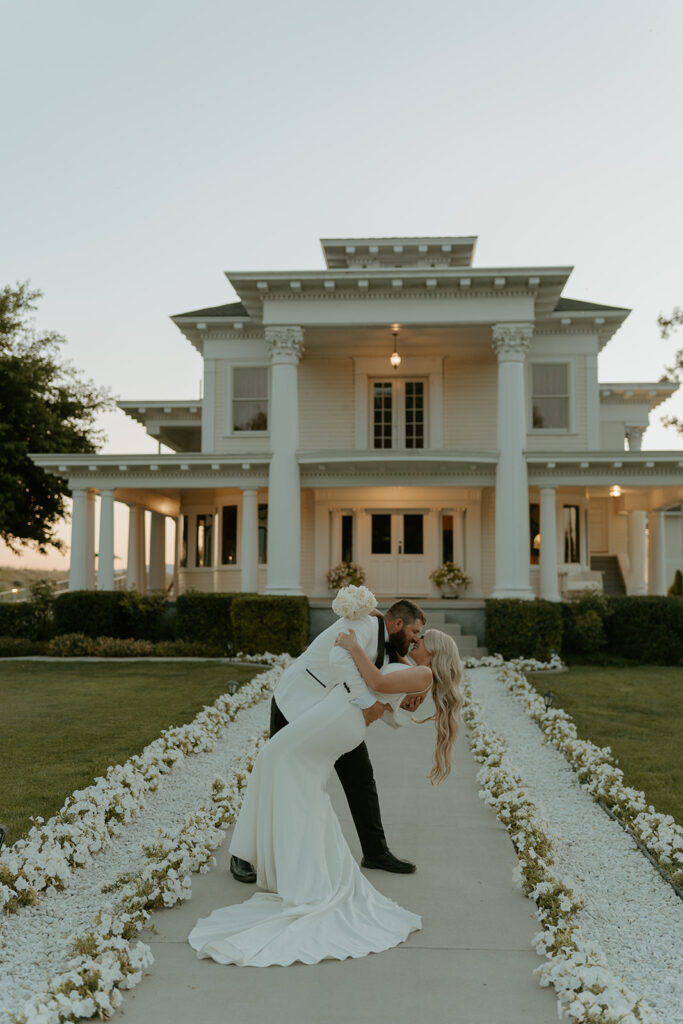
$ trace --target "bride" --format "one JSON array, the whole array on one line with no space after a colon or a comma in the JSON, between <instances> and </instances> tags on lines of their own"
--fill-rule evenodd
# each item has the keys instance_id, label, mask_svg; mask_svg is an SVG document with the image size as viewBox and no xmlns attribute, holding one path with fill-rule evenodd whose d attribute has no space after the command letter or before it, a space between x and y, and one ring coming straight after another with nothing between
<instances>
[{"instance_id":1,"label":"bride","mask_svg":"<svg viewBox=\"0 0 683 1024\"><path fill-rule=\"evenodd\" d=\"M219 963L246 966L290 965L296 961L311 964L330 959L355 958L394 947L423 925L419 916L404 909L375 890L360 871L346 843L325 788L337 757L361 743L366 729L362 709L349 701L343 685L337 685L318 703L271 738L260 751L247 788L229 852L255 865L260 891L241 904L221 908L197 922L188 939L200 958L211 958ZM385 718L394 726L412 719L399 705L404 696L430 690L436 712L428 719L436 722L436 743L430 779L433 784L442 782L450 772L452 751L458 730L457 716L462 700L459 686L462 670L457 647L451 636L429 628L411 650L412 664L404 661L377 669L360 647L353 630L339 635L335 643L349 651L363 679L386 706Z\"/></svg>"}]
</instances>

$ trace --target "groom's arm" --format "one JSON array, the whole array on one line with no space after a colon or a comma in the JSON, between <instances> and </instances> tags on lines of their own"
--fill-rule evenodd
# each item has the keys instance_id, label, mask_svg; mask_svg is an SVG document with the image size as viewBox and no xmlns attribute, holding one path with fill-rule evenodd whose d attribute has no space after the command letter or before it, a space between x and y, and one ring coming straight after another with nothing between
<instances>
[{"instance_id":1,"label":"groom's arm","mask_svg":"<svg viewBox=\"0 0 683 1024\"><path fill-rule=\"evenodd\" d=\"M363 709L367 709L377 704L377 697L366 685L356 666L350 653L341 647L332 645L329 656L329 662L337 677L344 681L349 691L349 701L357 704ZM376 653L377 639L377 625L373 617L364 619L351 621L345 619L339 620L337 632L348 632L351 628L355 632L359 643L367 655L374 661Z\"/></svg>"}]
</instances>

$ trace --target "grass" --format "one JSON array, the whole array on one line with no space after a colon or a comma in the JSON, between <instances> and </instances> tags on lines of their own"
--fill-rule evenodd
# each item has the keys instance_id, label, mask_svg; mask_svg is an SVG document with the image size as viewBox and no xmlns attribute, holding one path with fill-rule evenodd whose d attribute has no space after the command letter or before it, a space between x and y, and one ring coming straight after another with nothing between
<instances>
[{"instance_id":1,"label":"grass","mask_svg":"<svg viewBox=\"0 0 683 1024\"><path fill-rule=\"evenodd\" d=\"M0 733L0 820L8 829L7 843L13 843L31 827L30 816L48 818L58 811L71 791L85 787L111 765L123 762L157 737L163 728L188 723L205 705L213 703L225 690L227 680L247 681L263 669L206 663L100 663L96 665L77 663L6 662L0 666L0 706L2 710L2 729Z\"/></svg>"},{"instance_id":2,"label":"grass","mask_svg":"<svg viewBox=\"0 0 683 1024\"><path fill-rule=\"evenodd\" d=\"M598 667L581 665L570 667L568 674L549 677L542 674L529 674L529 681L541 694L550 688L556 695L555 706L560 706L573 717L580 737L601 746L609 746L625 776L626 784L642 791L658 812L670 814L683 826L683 761L680 756L683 713L683 674L679 668L658 666Z\"/></svg>"}]
</instances>

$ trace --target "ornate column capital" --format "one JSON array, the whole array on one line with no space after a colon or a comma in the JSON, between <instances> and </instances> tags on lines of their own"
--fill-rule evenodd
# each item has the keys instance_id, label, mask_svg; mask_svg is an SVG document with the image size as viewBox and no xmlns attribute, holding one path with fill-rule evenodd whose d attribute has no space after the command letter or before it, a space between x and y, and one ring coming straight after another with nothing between
<instances>
[{"instance_id":1,"label":"ornate column capital","mask_svg":"<svg viewBox=\"0 0 683 1024\"><path fill-rule=\"evenodd\" d=\"M637 425L629 425L627 424L625 428L625 434L629 449L633 451L640 451L642 447L642 442L643 436L647 428L645 426Z\"/></svg>"},{"instance_id":2,"label":"ornate column capital","mask_svg":"<svg viewBox=\"0 0 683 1024\"><path fill-rule=\"evenodd\" d=\"M500 361L524 361L533 333L533 324L527 323L495 323L492 328L492 344Z\"/></svg>"},{"instance_id":3,"label":"ornate column capital","mask_svg":"<svg viewBox=\"0 0 683 1024\"><path fill-rule=\"evenodd\" d=\"M298 326L265 327L265 335L271 363L281 362L297 365L304 351L303 342L303 329Z\"/></svg>"}]
</instances>

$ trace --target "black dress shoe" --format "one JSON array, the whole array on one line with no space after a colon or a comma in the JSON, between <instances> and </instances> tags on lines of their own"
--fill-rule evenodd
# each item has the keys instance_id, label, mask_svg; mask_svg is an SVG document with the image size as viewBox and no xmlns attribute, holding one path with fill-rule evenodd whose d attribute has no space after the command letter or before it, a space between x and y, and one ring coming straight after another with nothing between
<instances>
[{"instance_id":1,"label":"black dress shoe","mask_svg":"<svg viewBox=\"0 0 683 1024\"><path fill-rule=\"evenodd\" d=\"M248 862L235 856L231 856L230 865L230 870L233 877L238 881L245 883L256 883L256 873L252 865Z\"/></svg>"},{"instance_id":2,"label":"black dress shoe","mask_svg":"<svg viewBox=\"0 0 683 1024\"><path fill-rule=\"evenodd\" d=\"M410 862L395 857L389 850L375 858L368 858L364 856L361 861L361 866L365 868L376 869L380 869L395 873L412 873L416 871L416 865Z\"/></svg>"}]
</instances>

